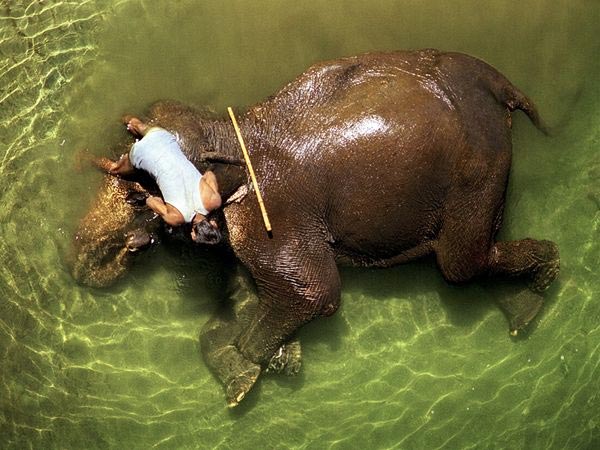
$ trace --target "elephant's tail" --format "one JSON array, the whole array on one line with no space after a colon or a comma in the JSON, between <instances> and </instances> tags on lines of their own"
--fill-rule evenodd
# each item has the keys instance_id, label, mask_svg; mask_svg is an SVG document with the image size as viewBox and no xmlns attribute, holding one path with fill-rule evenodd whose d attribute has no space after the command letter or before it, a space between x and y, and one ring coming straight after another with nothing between
<instances>
[{"instance_id":1,"label":"elephant's tail","mask_svg":"<svg viewBox=\"0 0 600 450\"><path fill-rule=\"evenodd\" d=\"M513 85L507 80L501 92L500 100L507 106L510 111L521 110L527 115L535 126L546 135L549 135L550 133L548 128L540 116L535 104L521 91Z\"/></svg>"},{"instance_id":2,"label":"elephant's tail","mask_svg":"<svg viewBox=\"0 0 600 450\"><path fill-rule=\"evenodd\" d=\"M511 112L517 110L523 111L540 131L547 135L551 134L549 129L542 119L534 103L520 90L495 68L484 61L474 57L458 53L450 53L442 57L446 66L448 71L456 75L457 79L466 80L465 87L469 90L475 87L488 91L495 99L499 103L504 106Z\"/></svg>"},{"instance_id":3,"label":"elephant's tail","mask_svg":"<svg viewBox=\"0 0 600 450\"><path fill-rule=\"evenodd\" d=\"M479 59L467 56L473 65L471 75L492 94L499 103L507 107L510 111L521 110L527 115L535 126L546 135L550 134L549 129L541 118L539 113L535 105L524 93L511 83L508 79L492 66ZM457 57L453 55L453 60Z\"/></svg>"}]
</instances>

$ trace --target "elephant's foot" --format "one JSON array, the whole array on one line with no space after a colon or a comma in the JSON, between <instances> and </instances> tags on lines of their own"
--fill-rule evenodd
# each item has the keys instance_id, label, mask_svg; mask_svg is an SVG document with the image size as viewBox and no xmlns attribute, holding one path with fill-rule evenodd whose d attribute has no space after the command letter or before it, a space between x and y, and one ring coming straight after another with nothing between
<instances>
[{"instance_id":1,"label":"elephant's foot","mask_svg":"<svg viewBox=\"0 0 600 450\"><path fill-rule=\"evenodd\" d=\"M226 401L229 407L235 407L240 403L255 383L260 375L261 371L261 366L250 361L241 354L233 344L229 343L231 332L238 333L235 328L222 327L220 323L216 328L207 327L201 334L201 346L204 358L207 364L224 386L226 395Z\"/></svg>"},{"instance_id":2,"label":"elephant's foot","mask_svg":"<svg viewBox=\"0 0 600 450\"><path fill-rule=\"evenodd\" d=\"M273 373L282 373L289 376L295 375L300 371L301 365L301 346L299 340L294 340L282 345L278 350L271 358L266 369L266 372Z\"/></svg>"},{"instance_id":3,"label":"elephant's foot","mask_svg":"<svg viewBox=\"0 0 600 450\"><path fill-rule=\"evenodd\" d=\"M524 288L517 295L505 298L499 301L501 307L508 318L510 331L511 336L517 336L518 332L522 330L537 316L543 305L543 299L541 295Z\"/></svg>"},{"instance_id":4,"label":"elephant's foot","mask_svg":"<svg viewBox=\"0 0 600 450\"><path fill-rule=\"evenodd\" d=\"M226 386L226 399L228 407L232 408L238 405L244 398L256 382L260 374L261 370L260 366L256 365L253 366L233 378Z\"/></svg>"},{"instance_id":5,"label":"elephant's foot","mask_svg":"<svg viewBox=\"0 0 600 450\"><path fill-rule=\"evenodd\" d=\"M557 245L550 241L541 241L544 245L544 252L542 261L539 264L533 276L529 286L532 291L539 293L545 291L558 276L560 268L560 262L559 253Z\"/></svg>"}]
</instances>

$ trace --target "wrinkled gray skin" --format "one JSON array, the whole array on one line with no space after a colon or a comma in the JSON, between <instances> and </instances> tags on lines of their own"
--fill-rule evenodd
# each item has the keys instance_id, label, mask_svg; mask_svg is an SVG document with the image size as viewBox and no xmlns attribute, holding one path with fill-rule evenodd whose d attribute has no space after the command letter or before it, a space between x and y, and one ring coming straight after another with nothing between
<instances>
[{"instance_id":1,"label":"wrinkled gray skin","mask_svg":"<svg viewBox=\"0 0 600 450\"><path fill-rule=\"evenodd\" d=\"M495 238L501 224L512 154L511 133L511 112L519 108L541 129L540 119L531 101L491 66L466 55L425 50L413 52L375 53L316 64L270 99L252 107L237 118L251 155L273 229L271 238L266 234L254 191L223 209L230 247L249 272L258 288L259 303L230 329L229 338L221 336L220 346L227 349L215 372L226 387L228 404L235 405L245 397L274 353L306 322L335 313L341 299L337 264L385 267L427 256L434 257L446 281L460 284L481 276L525 278L531 289L503 303L513 334L534 319L542 304L541 294L556 278L559 268L558 248L553 242L530 239L498 243ZM231 165L209 165L203 156L216 153L239 157L239 147L228 119L210 119L173 103L156 105L151 114L180 110L178 132L191 138L183 148L200 170L214 169L225 198L249 181L243 171Z\"/></svg>"},{"instance_id":2,"label":"wrinkled gray skin","mask_svg":"<svg viewBox=\"0 0 600 450\"><path fill-rule=\"evenodd\" d=\"M202 329L200 333L201 350L205 361L215 375L224 384L228 404L232 406L238 403L234 401L244 387L240 382L245 380L249 373L240 379L240 371L247 367L247 362L237 349L235 345L235 339L252 321L257 309L259 300L251 280L245 271L238 266L236 272L230 277L227 295L228 301L214 318L209 321ZM289 376L298 374L301 366L301 350L300 341L293 339L288 339L270 356L266 368L266 372L281 373Z\"/></svg>"}]
</instances>

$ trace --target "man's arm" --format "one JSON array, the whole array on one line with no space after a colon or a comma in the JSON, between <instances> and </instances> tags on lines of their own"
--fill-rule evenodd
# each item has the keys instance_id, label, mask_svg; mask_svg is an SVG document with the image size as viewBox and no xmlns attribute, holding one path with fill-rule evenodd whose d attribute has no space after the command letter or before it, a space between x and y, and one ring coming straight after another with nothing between
<instances>
[{"instance_id":1,"label":"man's arm","mask_svg":"<svg viewBox=\"0 0 600 450\"><path fill-rule=\"evenodd\" d=\"M206 171L201 180L201 194L203 205L209 212L220 207L222 203L222 200L218 190L218 186L216 178L212 171Z\"/></svg>"},{"instance_id":2,"label":"man's arm","mask_svg":"<svg viewBox=\"0 0 600 450\"><path fill-rule=\"evenodd\" d=\"M155 212L160 215L163 220L168 224L172 226L179 226L184 224L185 220L181 213L175 208L170 205L166 204L160 197L153 196L149 196L146 200L146 205L152 209Z\"/></svg>"},{"instance_id":3,"label":"man's arm","mask_svg":"<svg viewBox=\"0 0 600 450\"><path fill-rule=\"evenodd\" d=\"M123 154L118 161L113 161L105 157L94 158L92 161L93 164L100 169L112 175L121 175L125 176L134 174L136 170L131 163L128 154Z\"/></svg>"},{"instance_id":4,"label":"man's arm","mask_svg":"<svg viewBox=\"0 0 600 450\"><path fill-rule=\"evenodd\" d=\"M135 168L130 161L129 154L125 152L120 158L117 162L113 163L108 169L108 172L112 175L131 175L135 172Z\"/></svg>"}]
</instances>

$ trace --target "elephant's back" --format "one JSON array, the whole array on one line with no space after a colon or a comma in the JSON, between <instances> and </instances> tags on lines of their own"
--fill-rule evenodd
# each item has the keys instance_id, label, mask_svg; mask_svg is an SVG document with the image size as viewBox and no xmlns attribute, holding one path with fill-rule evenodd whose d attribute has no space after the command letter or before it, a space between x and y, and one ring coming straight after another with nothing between
<instances>
[{"instance_id":1,"label":"elephant's back","mask_svg":"<svg viewBox=\"0 0 600 450\"><path fill-rule=\"evenodd\" d=\"M250 112L268 116L269 142L256 156L265 187L277 203L285 203L290 211L316 215L321 222L326 223L333 241L350 252L354 249L374 258L388 257L419 245L423 240L434 236L440 226L443 204L455 177L454 170L463 159L479 159L484 162L495 157L493 153L509 142L509 131L505 124L506 110L483 85L478 84L476 74L488 67L470 56L426 51L370 54L319 64L311 68L274 97ZM479 109L490 124L472 124L472 119ZM489 142L499 142L498 149L490 148Z\"/></svg>"},{"instance_id":2,"label":"elephant's back","mask_svg":"<svg viewBox=\"0 0 600 450\"><path fill-rule=\"evenodd\" d=\"M440 88L436 91L433 81L428 82L416 60L419 56L414 53L365 55L316 65L269 102L278 112L278 119L268 122L277 132L264 155L256 156L268 192L278 191L282 200L295 211L303 211L310 215L327 215L323 219L328 225L334 240L365 249L364 236L373 236L371 253L378 254L390 250L390 240L409 246L428 231L422 229L422 224L432 222L423 216L431 214L430 205L424 205L420 198L424 194L442 198L448 169L442 150L449 139L460 141L459 124L451 102ZM280 166L273 171L273 160Z\"/></svg>"},{"instance_id":3,"label":"elephant's back","mask_svg":"<svg viewBox=\"0 0 600 450\"><path fill-rule=\"evenodd\" d=\"M392 136L414 134L420 131L446 133L446 138L466 139L473 145L483 147L495 143L498 127L488 126L506 122L507 106L498 99L499 92L493 92L491 85L499 80L509 83L499 72L479 59L461 53L446 53L431 49L414 51L403 51L384 53L371 53L315 64L271 98L249 110L249 117L262 128L259 139L269 141L263 147L272 153L278 152L277 156L302 159L326 157L332 153L335 159L339 156L336 152L349 146Z\"/></svg>"}]
</instances>

